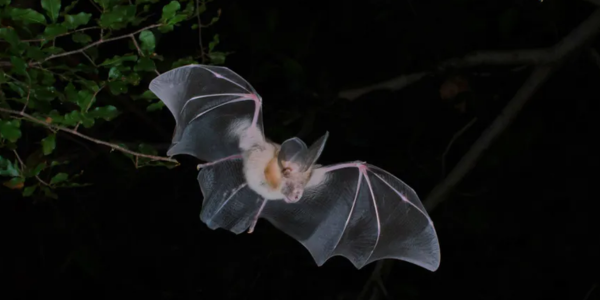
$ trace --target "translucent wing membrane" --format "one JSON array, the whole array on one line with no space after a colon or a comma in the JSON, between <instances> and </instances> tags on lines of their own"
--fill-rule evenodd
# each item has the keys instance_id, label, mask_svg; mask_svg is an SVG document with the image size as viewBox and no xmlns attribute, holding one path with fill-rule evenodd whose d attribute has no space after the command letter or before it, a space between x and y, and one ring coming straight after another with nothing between
<instances>
[{"instance_id":1,"label":"translucent wing membrane","mask_svg":"<svg viewBox=\"0 0 600 300\"><path fill-rule=\"evenodd\" d=\"M202 170L198 178L205 198L201 215L202 220L212 229L223 228L238 234L246 230L260 211L258 217L266 219L276 227L302 243L309 251L318 265L323 265L330 257L338 255L346 257L359 269L372 262L386 258L398 259L410 262L432 271L438 268L440 261L440 253L438 240L433 224L415 192L398 178L375 166L358 162L332 165L315 169L302 198L297 203L286 203L282 201L267 201L261 212L260 208L264 200L246 186L242 173L243 163L238 159L219 163Z\"/></svg>"},{"instance_id":2,"label":"translucent wing membrane","mask_svg":"<svg viewBox=\"0 0 600 300\"><path fill-rule=\"evenodd\" d=\"M332 256L338 255L346 257L359 269L371 262L386 258L402 259L433 271L438 268L440 260L439 244L433 224L414 191L400 180L375 166L359 163L345 163L316 169L302 199L296 203L268 203L261 217L265 218L278 228L301 242L311 253L317 264L321 265Z\"/></svg>"},{"instance_id":3,"label":"translucent wing membrane","mask_svg":"<svg viewBox=\"0 0 600 300\"><path fill-rule=\"evenodd\" d=\"M179 154L188 154L206 161L214 161L222 158L240 153L240 141L250 133L258 133L255 138L263 139L263 129L260 97L249 83L228 68L202 65L189 65L174 69L159 76L150 83L150 90L162 100L176 119L176 126L172 141L172 145L167 154L171 156Z\"/></svg>"},{"instance_id":4,"label":"translucent wing membrane","mask_svg":"<svg viewBox=\"0 0 600 300\"><path fill-rule=\"evenodd\" d=\"M252 190L247 185L243 173L243 160L239 158L224 161L202 169L199 174L198 178L204 199L200 218L211 229L223 228L238 234L243 232L248 229L253 217L258 211L263 200Z\"/></svg>"},{"instance_id":5,"label":"translucent wing membrane","mask_svg":"<svg viewBox=\"0 0 600 300\"><path fill-rule=\"evenodd\" d=\"M299 171L303 172L307 170L317 161L323 150L329 134L327 133L320 138L308 149L306 145L302 140L296 137L289 139L282 143L278 157L278 161L281 167L286 162L294 163L299 167Z\"/></svg>"}]
</instances>

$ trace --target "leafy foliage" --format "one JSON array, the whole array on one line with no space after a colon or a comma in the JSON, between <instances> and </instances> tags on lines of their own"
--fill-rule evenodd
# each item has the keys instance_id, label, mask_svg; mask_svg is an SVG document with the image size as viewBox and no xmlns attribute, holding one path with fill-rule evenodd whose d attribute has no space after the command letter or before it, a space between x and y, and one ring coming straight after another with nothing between
<instances>
[{"instance_id":1,"label":"leafy foliage","mask_svg":"<svg viewBox=\"0 0 600 300\"><path fill-rule=\"evenodd\" d=\"M161 110L165 106L147 88L147 82L159 73L157 65L164 66L163 57L155 52L161 36L185 25L200 31L219 20L220 10L209 24L198 26L197 15L207 13L206 4L211 1L187 0L164 2L153 0L106 0L80 1L42 0L34 7L17 7L9 0L0 0L0 87L0 179L7 188L21 191L23 196L42 195L56 199L55 188L87 185L75 182L81 172L73 174L72 157L61 146L61 139L86 139L122 152L134 162L136 167L151 166L174 166L176 162L170 158L160 157L155 149L143 143L133 149L120 144L101 140L86 134L92 129L120 118L123 108L112 100L116 96L136 100L135 105L144 103L148 112ZM214 51L219 41L215 34L207 51L175 61L165 69L193 63L222 64L229 53ZM98 46L110 43L128 43L126 47ZM114 49L130 50L115 54Z\"/></svg>"}]
</instances>

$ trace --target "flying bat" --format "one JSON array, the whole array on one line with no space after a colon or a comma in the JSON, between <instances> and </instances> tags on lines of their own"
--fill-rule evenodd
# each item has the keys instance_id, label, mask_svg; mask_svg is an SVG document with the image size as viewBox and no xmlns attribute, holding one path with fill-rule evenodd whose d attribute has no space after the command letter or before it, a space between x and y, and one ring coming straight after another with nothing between
<instances>
[{"instance_id":1,"label":"flying bat","mask_svg":"<svg viewBox=\"0 0 600 300\"><path fill-rule=\"evenodd\" d=\"M203 65L188 65L173 69L156 77L148 87L169 109L176 121L172 144L166 155L172 156L183 154L190 155L207 162L198 166L199 170L198 179L203 199L200 218L211 229L223 228L237 234L247 231L252 232L259 218L266 219L277 228L302 243L311 254L317 265L322 266L331 256L345 256L358 270L374 261L388 258L404 260L434 272L440 265L440 252L438 238L432 221L414 190L395 176L380 168L362 161L347 162L323 166L316 163L328 138L328 131L309 147L301 139L294 137L278 144L265 137L262 116L262 98L244 78L226 67Z\"/></svg>"}]
</instances>

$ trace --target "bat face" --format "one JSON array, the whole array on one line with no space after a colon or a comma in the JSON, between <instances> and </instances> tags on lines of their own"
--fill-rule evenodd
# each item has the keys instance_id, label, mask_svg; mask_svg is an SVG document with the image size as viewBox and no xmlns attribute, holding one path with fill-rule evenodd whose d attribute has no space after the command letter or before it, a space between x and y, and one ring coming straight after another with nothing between
<instances>
[{"instance_id":1,"label":"bat face","mask_svg":"<svg viewBox=\"0 0 600 300\"><path fill-rule=\"evenodd\" d=\"M281 169L282 180L281 192L284 196L284 200L288 203L294 203L300 200L303 194L305 186L309 180L311 175L311 171L320 155L323 150L328 134L328 132L319 139L309 148L306 145L301 139L295 137L287 140L282 144L278 154L278 162Z\"/></svg>"},{"instance_id":2,"label":"bat face","mask_svg":"<svg viewBox=\"0 0 600 300\"><path fill-rule=\"evenodd\" d=\"M294 167L287 167L282 170L282 183L281 192L284 196L284 200L288 203L294 203L300 200L304 192L304 188L306 184L310 178L310 172L300 172L297 166ZM284 165L290 165L289 163L285 162Z\"/></svg>"}]
</instances>

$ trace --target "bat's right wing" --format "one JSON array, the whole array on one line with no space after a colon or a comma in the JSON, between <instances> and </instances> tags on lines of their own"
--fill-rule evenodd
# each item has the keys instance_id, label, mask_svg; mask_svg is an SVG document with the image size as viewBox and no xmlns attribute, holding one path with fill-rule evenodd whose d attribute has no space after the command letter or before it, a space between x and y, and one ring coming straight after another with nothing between
<instances>
[{"instance_id":1,"label":"bat's right wing","mask_svg":"<svg viewBox=\"0 0 600 300\"><path fill-rule=\"evenodd\" d=\"M432 222L414 190L393 175L375 166L361 162L353 162L320 167L315 169L301 199L295 203L286 203L282 201L269 201L260 215L279 229L302 243L310 252L319 267L332 256L342 256L348 259L359 269L374 261L389 258L404 260L434 272L440 265L440 252L438 239Z\"/></svg>"},{"instance_id":2,"label":"bat's right wing","mask_svg":"<svg viewBox=\"0 0 600 300\"><path fill-rule=\"evenodd\" d=\"M171 147L166 155L188 154L205 161L214 161L241 153L241 146L249 147L256 142L264 140L261 105L262 101L260 96L249 83L236 73L225 67L201 65L188 65L168 71L155 78L150 84L150 90L160 98L175 117L176 125Z\"/></svg>"}]
</instances>

